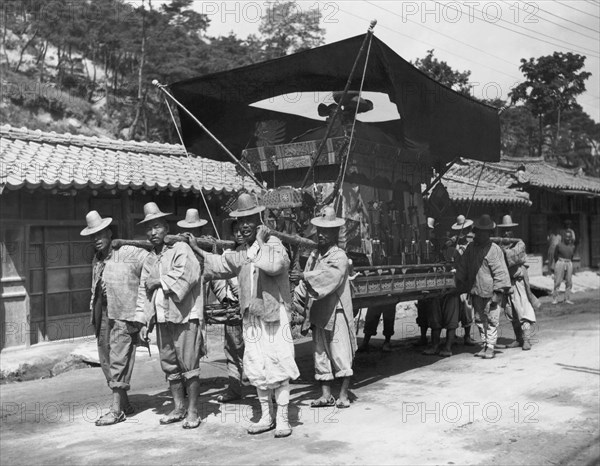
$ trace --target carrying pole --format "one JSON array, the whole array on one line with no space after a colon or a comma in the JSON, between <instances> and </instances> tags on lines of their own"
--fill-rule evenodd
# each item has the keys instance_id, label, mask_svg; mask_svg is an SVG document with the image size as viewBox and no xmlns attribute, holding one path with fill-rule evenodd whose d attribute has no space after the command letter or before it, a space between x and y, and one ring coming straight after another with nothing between
<instances>
[{"instance_id":1,"label":"carrying pole","mask_svg":"<svg viewBox=\"0 0 600 466\"><path fill-rule=\"evenodd\" d=\"M267 227L268 233L280 239L284 244L288 244L306 250L312 250L317 248L317 243L309 238L305 238L295 234L290 234L271 229ZM208 236L196 237L199 248L210 250L215 246L225 249L232 249L236 247L235 241L225 240L215 238ZM111 241L113 248L118 249L125 245L143 248L149 250L153 248L152 242L145 240L137 240L115 239ZM186 236L179 234L177 235L167 235L165 238L165 243L170 245L179 242L186 242L188 241Z\"/></svg>"},{"instance_id":2,"label":"carrying pole","mask_svg":"<svg viewBox=\"0 0 600 466\"><path fill-rule=\"evenodd\" d=\"M262 189L264 189L263 185L249 169L223 145L219 139L215 136L181 103L167 90L165 85L161 84L158 80L154 79L151 83L159 89L182 109L207 135L211 137L216 144L224 151L235 164L239 165L250 178Z\"/></svg>"}]
</instances>

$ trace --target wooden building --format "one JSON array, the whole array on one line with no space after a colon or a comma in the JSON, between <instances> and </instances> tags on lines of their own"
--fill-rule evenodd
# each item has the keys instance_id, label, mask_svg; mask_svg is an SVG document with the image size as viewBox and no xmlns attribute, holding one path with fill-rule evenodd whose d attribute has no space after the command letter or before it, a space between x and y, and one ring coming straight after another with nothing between
<instances>
[{"instance_id":1,"label":"wooden building","mask_svg":"<svg viewBox=\"0 0 600 466\"><path fill-rule=\"evenodd\" d=\"M449 231L452 224L455 224L457 215L464 215L471 219L475 219L483 214L488 214L498 221L508 212L520 218L529 211L531 204L529 194L518 189L501 186L480 180L479 181L453 173L447 173L432 188L427 197L427 208L428 214L434 217L439 225L439 229L443 232ZM522 227L515 230L518 235L522 235Z\"/></svg>"},{"instance_id":2,"label":"wooden building","mask_svg":"<svg viewBox=\"0 0 600 466\"><path fill-rule=\"evenodd\" d=\"M233 164L186 156L184 149L178 145L126 141L17 129L7 125L0 127L1 146L0 159L0 251L1 255L0 280L0 348L32 345L43 341L67 339L92 334L89 318L89 308L93 244L79 234L85 226L85 214L95 209L103 216L112 216L114 237L145 238L144 230L136 223L143 218L143 204L154 200L164 212L172 212L171 231L177 231L176 220L184 217L186 209L194 206L208 219L201 192L205 197L218 229L225 214L221 207L239 190L251 186L238 175ZM212 234L209 222L206 234Z\"/></svg>"},{"instance_id":3,"label":"wooden building","mask_svg":"<svg viewBox=\"0 0 600 466\"><path fill-rule=\"evenodd\" d=\"M498 223L504 214L511 214L514 220L520 224L516 233L526 240L528 252L546 257L550 234L559 232L564 226L566 220L570 220L576 235L577 251L574 268L596 268L600 266L600 179L585 176L581 170L566 169L555 166L539 158L522 159L503 157L500 162L486 163L470 160L463 160L450 168L444 179L460 178L465 179L474 186L479 179L478 193L482 186L493 186L497 189L508 189L528 194L532 207L526 208L521 204L498 203L491 205L486 213L490 213ZM475 210L469 217L474 218L485 210L479 208L478 203L472 203ZM468 205L468 199L462 199L463 205Z\"/></svg>"}]
</instances>

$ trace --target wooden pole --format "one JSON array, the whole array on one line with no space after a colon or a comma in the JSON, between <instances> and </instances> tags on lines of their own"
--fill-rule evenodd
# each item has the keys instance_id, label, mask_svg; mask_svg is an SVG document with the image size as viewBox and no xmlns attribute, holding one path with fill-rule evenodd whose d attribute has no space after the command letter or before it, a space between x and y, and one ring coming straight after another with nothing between
<instances>
[{"instance_id":1,"label":"wooden pole","mask_svg":"<svg viewBox=\"0 0 600 466\"><path fill-rule=\"evenodd\" d=\"M307 238L296 235L280 232L269 228L269 234L279 238L283 243L297 246L301 248L310 249L316 249L317 243ZM209 236L196 237L199 247L208 250L212 250L215 245L223 249L233 249L237 246L234 241L226 240L219 240ZM147 250L151 250L153 246L151 242L144 240L137 240L115 239L112 243L113 248L117 249L125 245L143 248ZM187 242L186 237L179 235L167 235L165 239L165 244L172 244L179 241Z\"/></svg>"},{"instance_id":2,"label":"wooden pole","mask_svg":"<svg viewBox=\"0 0 600 466\"><path fill-rule=\"evenodd\" d=\"M499 244L503 242L507 242L510 244L515 244L522 240L519 238L507 238L495 237L491 237L490 240L495 243Z\"/></svg>"},{"instance_id":3,"label":"wooden pole","mask_svg":"<svg viewBox=\"0 0 600 466\"><path fill-rule=\"evenodd\" d=\"M262 189L264 189L263 185L249 169L249 168L242 164L224 145L219 139L215 136L182 104L170 93L166 89L166 87L157 80L155 79L151 82L167 96L191 118L228 156L235 163L240 166L243 171Z\"/></svg>"},{"instance_id":4,"label":"wooden pole","mask_svg":"<svg viewBox=\"0 0 600 466\"><path fill-rule=\"evenodd\" d=\"M356 57L349 75L340 100L340 104L337 105L333 115L330 119L325 133L318 147L317 152L312 160L308 170L301 184L301 190L307 185L309 177L318 161L322 153L333 127L333 125L339 113L346 96L349 90L356 68L361 57L366 44L371 38L373 34L373 30L378 21L372 19L367 33ZM347 151L350 151L350 146Z\"/></svg>"},{"instance_id":5,"label":"wooden pole","mask_svg":"<svg viewBox=\"0 0 600 466\"><path fill-rule=\"evenodd\" d=\"M233 241L219 240L212 237L196 237L196 239L200 248L205 249L212 250L215 244L224 249L231 248L235 248L235 242ZM113 248L117 249L126 245L143 248L143 249L150 250L154 247L151 242L146 240L137 240L115 239L112 243ZM187 242L186 236L178 235L167 235L165 238L165 244L170 245L180 241Z\"/></svg>"}]
</instances>

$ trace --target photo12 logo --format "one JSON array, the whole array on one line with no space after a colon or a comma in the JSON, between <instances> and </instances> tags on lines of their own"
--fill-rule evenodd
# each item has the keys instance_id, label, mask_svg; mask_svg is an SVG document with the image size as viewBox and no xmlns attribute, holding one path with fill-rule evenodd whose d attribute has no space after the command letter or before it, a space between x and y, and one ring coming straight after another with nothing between
<instances>
[{"instance_id":1,"label":"photo12 logo","mask_svg":"<svg viewBox=\"0 0 600 466\"><path fill-rule=\"evenodd\" d=\"M54 424L66 422L75 422L81 419L86 422L91 423L95 423L110 408L95 402L88 402L84 403L76 402L56 401L58 402L24 402L20 403L14 402L4 402L1 406L1 417L3 423L13 422L28 423L33 423ZM127 419L127 422L136 423L139 421L135 419Z\"/></svg>"},{"instance_id":2,"label":"photo12 logo","mask_svg":"<svg viewBox=\"0 0 600 466\"><path fill-rule=\"evenodd\" d=\"M533 402L520 403L516 402L503 408L498 402L453 402L443 403L437 402L433 403L419 402L402 402L402 422L425 422L457 424L471 423L482 420L485 422L495 424L505 419L515 423L539 423L537 416L539 409L539 405Z\"/></svg>"},{"instance_id":3,"label":"photo12 logo","mask_svg":"<svg viewBox=\"0 0 600 466\"><path fill-rule=\"evenodd\" d=\"M519 23L539 23L537 15L540 6L533 2L521 2L471 1L459 2L455 1L445 2L429 1L413 2L402 1L401 6L402 23L411 22L451 23L483 21L490 23L504 22Z\"/></svg>"},{"instance_id":4,"label":"photo12 logo","mask_svg":"<svg viewBox=\"0 0 600 466\"><path fill-rule=\"evenodd\" d=\"M244 1L231 2L227 1L218 2L204 1L199 3L200 13L207 16L213 21L243 23L258 23L265 21L272 23L279 23L283 18L301 15L309 15L325 24L330 23L339 23L338 14L340 10L338 4L334 2L303 2L298 1L281 3L273 1L262 2Z\"/></svg>"}]
</instances>

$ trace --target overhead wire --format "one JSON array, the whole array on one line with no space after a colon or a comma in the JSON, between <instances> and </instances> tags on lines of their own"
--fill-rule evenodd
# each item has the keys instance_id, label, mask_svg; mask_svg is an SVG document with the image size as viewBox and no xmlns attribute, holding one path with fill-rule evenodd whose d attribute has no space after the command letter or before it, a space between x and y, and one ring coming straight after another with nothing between
<instances>
[{"instance_id":1,"label":"overhead wire","mask_svg":"<svg viewBox=\"0 0 600 466\"><path fill-rule=\"evenodd\" d=\"M439 47L435 44L428 42L416 39L412 36L400 32L384 25L380 23L379 28L389 31L394 34L407 38L413 41L426 44L433 47L437 50L440 50L454 56L458 57L496 72L508 77L517 81L521 81L525 78L517 76L498 69L491 66L463 56L449 50ZM357 19L364 20L363 18L339 7L339 11ZM587 102L591 105L597 105L586 100L585 98L581 98L580 101ZM415 24L422 26L419 22ZM520 33L517 31L510 31L513 32ZM378 6L375 3L374 6Z\"/></svg>"},{"instance_id":2,"label":"overhead wire","mask_svg":"<svg viewBox=\"0 0 600 466\"><path fill-rule=\"evenodd\" d=\"M562 40L553 38L554 37L538 32L532 31L529 29L509 22L500 18L495 22L486 21L483 17L476 17L476 19L500 28L547 44L556 47L567 48L563 45L548 41L535 36L511 29L497 23L503 22L525 30L529 32L557 40L564 43L582 50L571 49L577 53L582 53L593 56L596 58L600 58L596 51ZM450 8L455 11L462 13L462 11L455 8L450 4L444 5L437 1L435 1L436 4ZM484 14L482 11L474 7L470 7L475 11ZM585 50L589 52L582 52Z\"/></svg>"},{"instance_id":3,"label":"overhead wire","mask_svg":"<svg viewBox=\"0 0 600 466\"><path fill-rule=\"evenodd\" d=\"M435 29L413 20L389 9L375 3L367 0L366 3L370 4L384 11L400 18L406 21L414 23L426 29L448 38L471 48L475 50L479 51L504 62L511 65L514 65L514 63L496 55L489 53L489 51L484 50L446 34L439 31ZM598 98L596 96L590 95L594 98Z\"/></svg>"},{"instance_id":4,"label":"overhead wire","mask_svg":"<svg viewBox=\"0 0 600 466\"><path fill-rule=\"evenodd\" d=\"M395 34L400 36L405 37L411 40L422 44L426 44L438 50L440 50L457 57L461 58L470 62L484 67L513 79L521 79L514 76L496 68L492 67L488 65L463 56L456 53L450 50L445 49L438 46L429 42L421 40L409 35L400 32L394 29L387 27L383 25L379 25L379 29L380 28L387 30ZM365 19L339 7L339 11L362 21Z\"/></svg>"},{"instance_id":5,"label":"overhead wire","mask_svg":"<svg viewBox=\"0 0 600 466\"><path fill-rule=\"evenodd\" d=\"M496 55L492 54L488 51L484 50L473 45L455 38L439 31L434 28L429 27L423 24L413 20L411 18L405 17L398 13L383 7L374 3L370 1L366 1L366 3L370 4L380 9L398 17L402 19L416 24L422 27L435 33L448 38L471 48L486 54L486 55L494 57L510 65L514 65L514 63Z\"/></svg>"},{"instance_id":6,"label":"overhead wire","mask_svg":"<svg viewBox=\"0 0 600 466\"><path fill-rule=\"evenodd\" d=\"M554 25L592 40L598 40L598 37L593 37L558 23L550 20L542 16L537 15L536 18ZM597 34L600 34L600 32L586 27L587 26L582 25L553 14L537 6L538 10L545 12L550 15L556 16L564 20L575 24L581 27L588 29ZM532 30L515 24L515 26L531 31L533 33L538 33L545 36L570 44L569 42L550 36ZM508 4L509 4L509 0L501 0ZM585 49L587 49L584 46L578 46Z\"/></svg>"},{"instance_id":7,"label":"overhead wire","mask_svg":"<svg viewBox=\"0 0 600 466\"><path fill-rule=\"evenodd\" d=\"M516 64L494 54L489 53L489 51L484 50L446 34L439 31L435 29L413 20L389 9L375 3L367 0L366 3L370 4L384 11L400 18L406 21L414 23L426 29L448 38L471 48L486 54L487 56L491 56L506 63L514 66ZM598 98L595 96L591 95L592 98ZM511 75L510 77L518 78Z\"/></svg>"},{"instance_id":8,"label":"overhead wire","mask_svg":"<svg viewBox=\"0 0 600 466\"><path fill-rule=\"evenodd\" d=\"M428 42L416 39L412 36L405 34L381 24L378 27L387 30L394 34L407 38L413 41L423 43L431 46L438 50L440 50L452 55L463 59L475 64L477 64L515 80L520 81L524 80L522 76L519 77L488 65L463 56L449 50L439 47L435 44ZM401 15L374 3L369 1L366 2L370 4L398 17L403 18ZM360 20L365 20L363 18L339 7L339 11ZM583 98L578 99L583 102L586 102L591 105L596 105L596 101L592 103L589 99ZM499 26L513 33L524 34L517 31L515 31ZM487 56L491 56L499 59L500 57L485 52ZM430 29L418 22L414 22L419 26L425 27L426 29ZM597 100L598 97L591 95L593 99ZM540 39L536 39L547 43L549 42ZM456 39L454 39L458 42L465 43ZM432 30L444 36L438 31ZM557 44L549 44L553 46Z\"/></svg>"},{"instance_id":9,"label":"overhead wire","mask_svg":"<svg viewBox=\"0 0 600 466\"><path fill-rule=\"evenodd\" d=\"M539 10L544 12L549 15L560 19L566 22L574 24L582 28L587 29L595 33L600 33L600 31L590 28L584 25L570 20L555 14L544 9L538 6L537 7ZM592 39L596 39L598 38L591 37L577 31L573 31L573 30L559 24L551 21L545 18L541 18L541 19L569 30L585 36Z\"/></svg>"},{"instance_id":10,"label":"overhead wire","mask_svg":"<svg viewBox=\"0 0 600 466\"><path fill-rule=\"evenodd\" d=\"M600 20L600 17L591 13L581 10L570 5L564 2L563 2L556 0L554 2L562 5L566 7L579 12L590 16L596 19Z\"/></svg>"}]
</instances>

